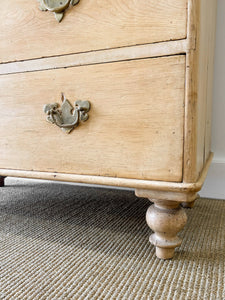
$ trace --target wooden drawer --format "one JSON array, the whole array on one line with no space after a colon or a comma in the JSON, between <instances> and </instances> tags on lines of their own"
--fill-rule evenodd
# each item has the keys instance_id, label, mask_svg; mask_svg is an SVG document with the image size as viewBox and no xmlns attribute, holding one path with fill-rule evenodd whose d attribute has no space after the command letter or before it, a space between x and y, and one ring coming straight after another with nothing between
<instances>
[{"instance_id":1,"label":"wooden drawer","mask_svg":"<svg viewBox=\"0 0 225 300\"><path fill-rule=\"evenodd\" d=\"M0 40L5 42L0 42L0 62L4 62L67 54L101 49L105 49L164 41L186 38L187 15L187 0L137 0L80 0L79 4L68 9L61 23L58 23L51 12L44 12L39 10L39 5L37 0L28 1L26 0L1 0L0 21Z\"/></svg>"},{"instance_id":2,"label":"wooden drawer","mask_svg":"<svg viewBox=\"0 0 225 300\"><path fill-rule=\"evenodd\" d=\"M4 112L0 120L1 151L0 162L0 168L54 172L129 178L180 181L182 176L184 97L185 55L169 57L94 65L47 71L8 75L2 75L0 80L1 102L1 108ZM91 107L89 120L79 126L69 134L65 134L56 126L47 122L43 109L44 104L58 102L62 91L72 103L78 99L91 101Z\"/></svg>"}]
</instances>

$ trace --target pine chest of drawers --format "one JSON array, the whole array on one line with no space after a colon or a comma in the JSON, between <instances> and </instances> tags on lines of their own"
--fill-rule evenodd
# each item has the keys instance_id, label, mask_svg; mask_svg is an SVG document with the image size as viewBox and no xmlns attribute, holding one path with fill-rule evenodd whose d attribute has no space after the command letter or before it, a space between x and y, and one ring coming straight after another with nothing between
<instances>
[{"instance_id":1,"label":"pine chest of drawers","mask_svg":"<svg viewBox=\"0 0 225 300\"><path fill-rule=\"evenodd\" d=\"M156 232L150 236L150 242L156 246L156 253L159 258L167 259L173 257L175 248L182 243L177 234L186 223L186 214L181 206L192 206L205 178L212 156L210 149L210 119L212 88L214 38L216 11L216 1L212 0L100 0L31 0L2 0L0 15L0 98L1 102L0 137L0 172L2 185L6 176L12 176L108 185L134 188L137 196L149 198L154 204L148 209L146 217L148 225Z\"/></svg>"}]
</instances>

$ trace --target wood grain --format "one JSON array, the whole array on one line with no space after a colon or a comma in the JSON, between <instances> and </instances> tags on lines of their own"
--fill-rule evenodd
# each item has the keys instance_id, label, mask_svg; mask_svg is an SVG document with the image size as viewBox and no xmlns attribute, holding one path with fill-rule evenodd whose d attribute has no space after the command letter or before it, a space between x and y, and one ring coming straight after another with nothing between
<instances>
[{"instance_id":1,"label":"wood grain","mask_svg":"<svg viewBox=\"0 0 225 300\"><path fill-rule=\"evenodd\" d=\"M195 200L197 195L195 191L194 192L186 191L181 191L183 190L177 191L168 191L149 189L135 189L135 192L136 196L144 198L152 199L156 199L166 201L175 201L180 203L187 202L185 203L190 203L194 201Z\"/></svg>"},{"instance_id":2,"label":"wood grain","mask_svg":"<svg viewBox=\"0 0 225 300\"><path fill-rule=\"evenodd\" d=\"M161 259L169 259L173 258L175 252L175 248L181 245L182 239L177 236L178 232L182 230L185 225L187 221L187 217L184 209L180 207L179 202L171 201L172 199L170 201L151 199L149 200L155 203L149 207L146 214L146 220L148 225L155 233L151 234L149 239L151 243L156 247L156 256Z\"/></svg>"},{"instance_id":3,"label":"wood grain","mask_svg":"<svg viewBox=\"0 0 225 300\"><path fill-rule=\"evenodd\" d=\"M65 182L70 182L90 184L95 184L129 188L144 189L148 191L150 190L159 191L161 194L161 191L172 192L177 192L180 194L181 192L188 193L198 192L201 189L204 182L210 165L214 154L211 153L204 167L200 177L197 182L188 183L182 182L158 181L150 180L134 179L111 177L95 176L64 173L54 172L56 173L46 172L42 172L22 170L4 169L0 169L0 174L4 176L18 177L38 179L51 180ZM184 201L189 201L189 198L181 199Z\"/></svg>"},{"instance_id":4,"label":"wood grain","mask_svg":"<svg viewBox=\"0 0 225 300\"><path fill-rule=\"evenodd\" d=\"M139 60L48 71L8 75L2 75L0 81L2 115L0 122L1 147L0 168L79 174L154 180L181 181L182 177L184 94L185 55L160 58ZM42 110L44 104L60 101L60 92L65 92L66 97L73 102L78 99L91 101L90 119L84 124L76 129L69 135L65 135L60 129L45 121L45 115Z\"/></svg>"},{"instance_id":5,"label":"wood grain","mask_svg":"<svg viewBox=\"0 0 225 300\"><path fill-rule=\"evenodd\" d=\"M10 74L36 71L54 69L77 66L95 64L112 62L129 60L133 59L148 58L165 56L179 54L185 54L189 49L189 45L186 40L180 40L176 41L172 41L141 45L130 47L125 47L113 49L103 50L67 55L37 59L16 62L6 63L0 64L0 74Z\"/></svg>"},{"instance_id":6,"label":"wood grain","mask_svg":"<svg viewBox=\"0 0 225 300\"><path fill-rule=\"evenodd\" d=\"M155 233L150 236L150 242L156 246L156 254L159 258L168 259L173 257L175 248L181 244L181 239L176 235L184 226L187 219L184 211L179 205L192 206L205 179L212 157L210 150L210 129L213 63L216 10L216 0L129 0L83 0L74 8L67 10L62 23L58 24L51 13L38 11L38 1L12 0L1 0L0 21L0 77L1 113L0 124L0 175L119 186L135 188L137 197L146 197L155 203L148 209L146 217L147 223ZM54 125L46 122L43 106L48 103L60 102L61 91L72 103L79 99L91 101L90 119L85 123L80 125L68 136ZM4 183L3 177L0 176L0 185Z\"/></svg>"},{"instance_id":7,"label":"wood grain","mask_svg":"<svg viewBox=\"0 0 225 300\"><path fill-rule=\"evenodd\" d=\"M1 0L0 21L0 40L5 42L0 42L0 62L23 60L34 58L53 56L65 54L97 50L142 44L181 39L186 38L187 0L162 0L158 1L152 0L103 0L99 1L93 0L81 0L79 4L74 7L67 10L63 21L59 24L55 19L52 13L39 11L38 5L38 1L34 0L30 1L24 0Z\"/></svg>"},{"instance_id":8,"label":"wood grain","mask_svg":"<svg viewBox=\"0 0 225 300\"><path fill-rule=\"evenodd\" d=\"M215 41L216 11L217 1L207 0L190 0L189 3L188 30L188 38L191 44L196 45L187 52L186 69L187 67L185 111L185 133L184 156L184 182L195 182L199 177L203 167L207 160L210 154L211 117L212 88L213 80L213 64Z\"/></svg>"},{"instance_id":9,"label":"wood grain","mask_svg":"<svg viewBox=\"0 0 225 300\"><path fill-rule=\"evenodd\" d=\"M150 235L150 241L156 248L156 254L158 258L165 259L169 259L174 256L175 248L181 245L182 240L176 235L184 228L187 221L187 217L185 211L181 208L180 203L182 200L187 198L188 193L176 192L170 192L150 190L142 191L144 190L135 190L137 197L143 197L148 198L154 204L149 207L146 214L146 219L148 226L155 232Z\"/></svg>"},{"instance_id":10,"label":"wood grain","mask_svg":"<svg viewBox=\"0 0 225 300\"><path fill-rule=\"evenodd\" d=\"M204 3L204 9L202 9L201 39L200 42L201 46L200 61L200 67L199 80L205 75L205 86L199 86L200 92L203 94L199 97L205 101L205 113L204 117L201 113L201 107L199 107L198 113L199 117L198 130L200 136L204 136L204 140L202 140L202 144L200 144L198 149L198 153L203 156L203 163L200 159L200 163L198 165L198 175L201 171L203 166L206 162L211 150L211 124L213 89L214 63L215 42L216 34L216 27L217 5L217 1L211 1L208 3ZM201 128L204 128L202 133ZM201 84L203 82L200 80Z\"/></svg>"}]
</instances>

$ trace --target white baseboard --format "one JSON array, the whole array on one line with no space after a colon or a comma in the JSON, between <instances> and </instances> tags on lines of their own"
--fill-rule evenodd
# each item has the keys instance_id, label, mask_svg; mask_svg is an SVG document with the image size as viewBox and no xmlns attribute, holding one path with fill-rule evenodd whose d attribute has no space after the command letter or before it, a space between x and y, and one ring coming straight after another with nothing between
<instances>
[{"instance_id":1,"label":"white baseboard","mask_svg":"<svg viewBox=\"0 0 225 300\"><path fill-rule=\"evenodd\" d=\"M214 160L211 165L205 182L202 189L199 196L203 197L221 199L225 200L225 161L218 161Z\"/></svg>"}]
</instances>

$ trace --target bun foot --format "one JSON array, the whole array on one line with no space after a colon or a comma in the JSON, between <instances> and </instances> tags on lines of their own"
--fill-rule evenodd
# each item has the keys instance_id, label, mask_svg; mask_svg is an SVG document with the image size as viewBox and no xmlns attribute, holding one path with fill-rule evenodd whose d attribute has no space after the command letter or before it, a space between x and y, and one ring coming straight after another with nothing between
<instances>
[{"instance_id":1,"label":"bun foot","mask_svg":"<svg viewBox=\"0 0 225 300\"><path fill-rule=\"evenodd\" d=\"M175 248L181 245L182 241L177 235L184 227L187 221L187 216L184 209L182 208L180 204L185 202L187 203L191 203L195 201L197 197L197 192L181 191L168 191L156 190L140 189L136 189L135 192L138 197L148 198L154 204L149 207L146 214L146 220L148 225L154 232L150 237L150 243L156 247L156 256L161 259L170 259L174 256Z\"/></svg>"},{"instance_id":2,"label":"bun foot","mask_svg":"<svg viewBox=\"0 0 225 300\"><path fill-rule=\"evenodd\" d=\"M150 236L150 241L156 248L156 256L161 259L170 259L174 256L175 248L181 245L182 240L177 236L178 232L182 230L185 225L187 221L187 217L185 211L180 207L179 202L169 201L160 201L154 200L154 204L147 209L146 220L148 225L155 233Z\"/></svg>"},{"instance_id":3,"label":"bun foot","mask_svg":"<svg viewBox=\"0 0 225 300\"><path fill-rule=\"evenodd\" d=\"M156 247L156 255L158 258L166 260L167 259L172 259L174 255L175 251L175 249L173 248L164 248Z\"/></svg>"}]
</instances>

